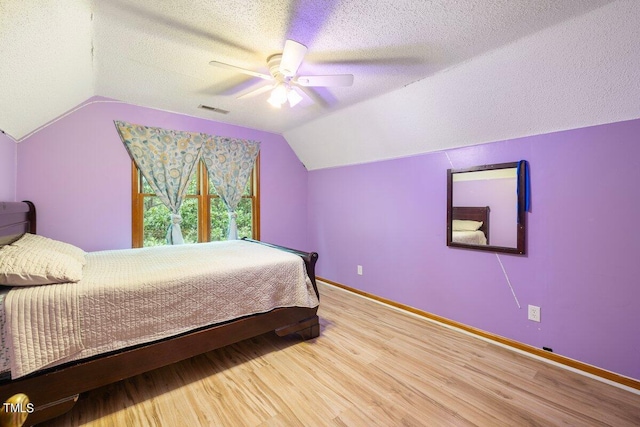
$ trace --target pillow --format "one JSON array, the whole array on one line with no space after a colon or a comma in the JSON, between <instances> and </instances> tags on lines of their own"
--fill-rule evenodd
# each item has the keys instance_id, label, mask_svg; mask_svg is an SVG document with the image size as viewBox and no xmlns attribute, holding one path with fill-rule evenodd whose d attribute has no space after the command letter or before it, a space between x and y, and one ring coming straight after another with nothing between
<instances>
[{"instance_id":1,"label":"pillow","mask_svg":"<svg viewBox=\"0 0 640 427\"><path fill-rule=\"evenodd\" d=\"M477 231L483 225L483 221L461 220L452 220L452 225L453 231Z\"/></svg>"},{"instance_id":2,"label":"pillow","mask_svg":"<svg viewBox=\"0 0 640 427\"><path fill-rule=\"evenodd\" d=\"M40 249L57 252L71 257L75 259L83 265L86 263L85 257L86 253L82 249L70 244L52 239L43 236L27 233L11 244L13 246L22 247L26 249Z\"/></svg>"},{"instance_id":3,"label":"pillow","mask_svg":"<svg viewBox=\"0 0 640 427\"><path fill-rule=\"evenodd\" d=\"M26 244L23 241L21 245L10 244L0 248L0 285L21 286L42 285L60 283L72 283L80 281L82 277L83 263L73 256L51 249L51 242L35 239Z\"/></svg>"}]
</instances>

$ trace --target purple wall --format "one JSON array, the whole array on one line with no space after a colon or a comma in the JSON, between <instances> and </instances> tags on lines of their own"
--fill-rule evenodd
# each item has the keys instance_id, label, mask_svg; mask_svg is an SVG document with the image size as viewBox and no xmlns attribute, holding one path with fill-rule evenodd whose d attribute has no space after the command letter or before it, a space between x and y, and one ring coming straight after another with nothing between
<instances>
[{"instance_id":1,"label":"purple wall","mask_svg":"<svg viewBox=\"0 0 640 427\"><path fill-rule=\"evenodd\" d=\"M452 166L443 152L360 165L313 171L309 173L309 238L312 247L320 253L318 268L319 276L496 334L538 347L549 346L557 353L640 380L640 311L636 308L640 297L640 242L631 224L640 216L639 120L630 121L451 150L447 152ZM528 213L528 247L526 256L499 255L521 306L517 306L495 253L446 247L446 169L515 161L526 159L531 165L532 212ZM541 306L541 323L527 321L527 304ZM363 276L357 276L357 265L363 265Z\"/></svg>"},{"instance_id":2,"label":"purple wall","mask_svg":"<svg viewBox=\"0 0 640 427\"><path fill-rule=\"evenodd\" d=\"M3 133L0 133L0 201L15 201L16 191L15 185L16 161L16 155L17 147L16 143Z\"/></svg>"},{"instance_id":3,"label":"purple wall","mask_svg":"<svg viewBox=\"0 0 640 427\"><path fill-rule=\"evenodd\" d=\"M257 140L261 141L261 240L307 250L306 205L307 171L299 161L282 136L207 120L130 105L95 97L73 112L63 116L18 145L17 199L33 200L38 210L38 234L69 242L90 251L131 247L131 166L130 159L112 123L115 119L146 125Z\"/></svg>"}]
</instances>

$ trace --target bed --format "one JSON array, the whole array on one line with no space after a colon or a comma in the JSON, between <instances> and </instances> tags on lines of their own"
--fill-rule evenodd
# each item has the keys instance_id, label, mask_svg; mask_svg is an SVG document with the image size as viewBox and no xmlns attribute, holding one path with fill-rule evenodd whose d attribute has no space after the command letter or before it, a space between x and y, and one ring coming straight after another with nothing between
<instances>
[{"instance_id":1,"label":"bed","mask_svg":"<svg viewBox=\"0 0 640 427\"><path fill-rule=\"evenodd\" d=\"M110 280L94 281L108 270L118 270L122 276L138 268L129 258L149 256L152 250L137 249L88 253L82 271L83 277L75 284L64 283L40 286L20 286L4 292L7 340L11 355L11 370L0 378L0 396L3 400L18 393L25 393L33 404L34 412L28 416L27 424L31 425L57 416L71 409L80 393L240 341L272 331L281 336L296 334L307 340L319 336L319 323L317 315L319 296L315 280L315 264L319 255L246 239L227 243L186 245L169 254L172 248L159 249L161 255L186 262L195 256L193 251L213 251L207 261L181 270L193 283L184 284L161 268L163 261L146 270L139 283L127 284L127 292L138 289L133 297L125 295ZM24 240L36 238L36 210L31 202L0 202L0 245L17 245ZM45 333L36 328L42 316L34 316L36 320L20 317L20 312L29 313L36 307L56 306L56 320L46 323ZM225 275L208 278L205 264L229 266L230 271ZM194 319L205 324L184 323L177 314L192 306L197 314ZM152 318L154 304L162 309L162 330L158 328L159 322L145 324L145 317ZM154 284L153 296L148 288L154 273L169 279L165 284ZM219 288L229 288L229 294L245 295L243 299L232 300L217 294ZM107 321L101 329L82 328L99 318ZM242 309L246 295L257 295L249 310ZM139 309L131 300L145 300L145 308ZM36 331L14 340L19 331L30 330ZM119 331L129 335L111 339ZM186 294L184 288L191 288L197 294ZM142 323L140 337L133 332ZM230 310L222 315L225 300ZM61 336L62 346L55 340L56 334ZM141 309L142 317L132 317ZM174 311L167 311L166 306L174 306ZM209 302L218 306L209 310ZM35 352L35 363L29 359ZM123 322L125 316L131 323Z\"/></svg>"},{"instance_id":2,"label":"bed","mask_svg":"<svg viewBox=\"0 0 640 427\"><path fill-rule=\"evenodd\" d=\"M452 242L465 244L478 245L489 245L489 220L490 206L483 207L452 207Z\"/></svg>"}]
</instances>

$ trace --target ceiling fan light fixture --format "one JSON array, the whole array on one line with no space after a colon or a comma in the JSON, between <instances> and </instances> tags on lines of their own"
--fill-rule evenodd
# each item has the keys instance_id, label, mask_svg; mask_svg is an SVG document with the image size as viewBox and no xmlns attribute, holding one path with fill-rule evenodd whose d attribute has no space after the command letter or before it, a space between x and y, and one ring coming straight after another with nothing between
<instances>
[{"instance_id":1,"label":"ceiling fan light fixture","mask_svg":"<svg viewBox=\"0 0 640 427\"><path fill-rule=\"evenodd\" d=\"M274 108L278 108L282 107L282 104L277 104L279 103L271 98L270 98L266 101Z\"/></svg>"},{"instance_id":2,"label":"ceiling fan light fixture","mask_svg":"<svg viewBox=\"0 0 640 427\"><path fill-rule=\"evenodd\" d=\"M275 108L281 108L282 103L281 105L276 99L272 97L271 96L268 100L268 103L272 105Z\"/></svg>"},{"instance_id":3,"label":"ceiling fan light fixture","mask_svg":"<svg viewBox=\"0 0 640 427\"><path fill-rule=\"evenodd\" d=\"M294 90L290 88L287 97L290 107L293 107L302 101L303 97Z\"/></svg>"},{"instance_id":4,"label":"ceiling fan light fixture","mask_svg":"<svg viewBox=\"0 0 640 427\"><path fill-rule=\"evenodd\" d=\"M268 102L275 107L278 108L287 101L289 89L285 83L280 82L276 86L271 93L270 98L269 96Z\"/></svg>"}]
</instances>

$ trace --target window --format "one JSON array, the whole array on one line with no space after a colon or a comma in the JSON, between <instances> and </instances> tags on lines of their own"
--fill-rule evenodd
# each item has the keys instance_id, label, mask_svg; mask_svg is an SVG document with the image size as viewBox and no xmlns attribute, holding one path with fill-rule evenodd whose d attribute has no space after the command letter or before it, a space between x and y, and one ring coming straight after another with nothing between
<instances>
[{"instance_id":1,"label":"window","mask_svg":"<svg viewBox=\"0 0 640 427\"><path fill-rule=\"evenodd\" d=\"M180 225L185 243L190 243L225 240L229 221L227 210L223 202L213 190L204 162L200 161L190 181L181 209L182 222ZM162 204L132 160L132 247L136 248L166 244L166 235L170 220L170 210ZM259 239L259 155L249 180L236 210L237 216L238 238L247 237Z\"/></svg>"}]
</instances>

